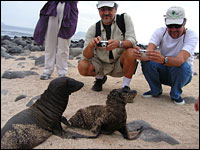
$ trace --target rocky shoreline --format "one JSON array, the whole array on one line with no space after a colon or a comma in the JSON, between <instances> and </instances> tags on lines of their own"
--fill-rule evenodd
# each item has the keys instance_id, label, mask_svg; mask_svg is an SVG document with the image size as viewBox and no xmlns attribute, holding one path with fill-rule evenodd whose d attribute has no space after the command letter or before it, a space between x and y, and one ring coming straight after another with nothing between
<instances>
[{"instance_id":1,"label":"rocky shoreline","mask_svg":"<svg viewBox=\"0 0 200 150\"><path fill-rule=\"evenodd\" d=\"M43 67L44 65L44 54L38 58L34 57L36 56L29 56L31 52L42 51L44 51L44 46L38 45L37 45L33 39L33 37L28 37L24 36L20 37L16 37L12 38L6 35L2 36L1 37L1 57L3 57L6 59L15 59L15 61L21 60L25 60L26 59L24 56L28 56L28 58L35 60L35 66L38 66ZM82 51L84 46L84 42L85 42L82 38L81 40L75 41L72 40L70 46L69 58L70 60L77 59L75 60L80 60L82 56ZM8 69L8 70L3 73L2 78L12 79L15 78L23 78L26 76L37 74L37 73L31 70L22 72L23 71L16 71L14 72ZM137 45L144 49L148 46L146 45L139 44ZM195 53L195 58L199 59L199 53ZM23 64L21 63L22 64L17 64L23 68ZM22 57L17 57L16 59L16 56L20 56ZM195 75L197 74L195 71Z\"/></svg>"},{"instance_id":2,"label":"rocky shoreline","mask_svg":"<svg viewBox=\"0 0 200 150\"><path fill-rule=\"evenodd\" d=\"M26 56L30 55L31 52L38 51L44 51L44 46L38 45L37 45L33 39L33 37L25 37L27 36L17 37L15 36L13 39L10 37L6 35L2 36L1 37L1 57L5 57L6 59L10 58L14 58L15 59L14 55ZM76 41L71 41L70 48L70 57L68 58L72 59L75 57L79 56L82 52L82 49L84 45L84 40L80 39L82 40Z\"/></svg>"},{"instance_id":3,"label":"rocky shoreline","mask_svg":"<svg viewBox=\"0 0 200 150\"><path fill-rule=\"evenodd\" d=\"M44 46L38 45L37 45L33 39L33 37L28 37L24 36L20 37L16 37L12 38L7 35L3 35L5 36L1 36L1 57L5 57L6 59L11 58L16 58L13 56L17 55L26 56L30 55L31 52L38 51L44 51ZM85 41L82 39L81 39L77 41L73 41L72 39L70 46L69 59L74 59L75 56L77 60L81 58L82 49ZM147 46L148 45L137 44L142 48L146 48ZM195 53L195 58L199 58L199 53Z\"/></svg>"}]
</instances>

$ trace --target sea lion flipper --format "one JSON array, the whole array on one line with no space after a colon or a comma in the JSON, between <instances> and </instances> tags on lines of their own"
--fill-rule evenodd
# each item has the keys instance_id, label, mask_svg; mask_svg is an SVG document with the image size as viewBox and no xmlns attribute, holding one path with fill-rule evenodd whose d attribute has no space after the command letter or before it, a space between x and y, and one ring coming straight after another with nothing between
<instances>
[{"instance_id":1,"label":"sea lion flipper","mask_svg":"<svg viewBox=\"0 0 200 150\"><path fill-rule=\"evenodd\" d=\"M62 116L61 121L61 122L67 126L70 126L70 124L67 119L66 117Z\"/></svg>"},{"instance_id":2,"label":"sea lion flipper","mask_svg":"<svg viewBox=\"0 0 200 150\"><path fill-rule=\"evenodd\" d=\"M130 131L132 132L130 137L130 133L128 131L127 126L124 126L118 130L123 136L124 138L130 140L134 140L140 137L141 134L143 130L143 126L142 126L138 129L134 131Z\"/></svg>"},{"instance_id":3,"label":"sea lion flipper","mask_svg":"<svg viewBox=\"0 0 200 150\"><path fill-rule=\"evenodd\" d=\"M72 138L70 139L83 138L97 138L97 135L93 136L84 135L71 131L69 131L63 130L61 138L68 139Z\"/></svg>"},{"instance_id":4,"label":"sea lion flipper","mask_svg":"<svg viewBox=\"0 0 200 150\"><path fill-rule=\"evenodd\" d=\"M136 130L138 131L133 131L134 133L133 132L134 136L135 137L133 137L128 140L135 140L140 137L142 132L143 132L144 128L142 125L139 129Z\"/></svg>"}]
</instances>

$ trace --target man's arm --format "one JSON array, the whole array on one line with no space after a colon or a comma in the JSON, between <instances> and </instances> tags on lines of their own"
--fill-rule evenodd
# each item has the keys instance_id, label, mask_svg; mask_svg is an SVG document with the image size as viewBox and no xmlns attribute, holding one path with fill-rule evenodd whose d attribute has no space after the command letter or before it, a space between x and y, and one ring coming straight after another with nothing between
<instances>
[{"instance_id":1,"label":"man's arm","mask_svg":"<svg viewBox=\"0 0 200 150\"><path fill-rule=\"evenodd\" d=\"M83 56L88 59L91 59L94 55L94 50L92 49L94 49L93 45L89 44L83 51Z\"/></svg>"},{"instance_id":2,"label":"man's arm","mask_svg":"<svg viewBox=\"0 0 200 150\"><path fill-rule=\"evenodd\" d=\"M98 43L101 41L101 37L99 35L98 37L94 38L90 41L88 45L83 51L83 56L88 59L91 59L94 55L94 48L96 48Z\"/></svg>"},{"instance_id":3,"label":"man's arm","mask_svg":"<svg viewBox=\"0 0 200 150\"><path fill-rule=\"evenodd\" d=\"M187 61L188 57L190 57L190 54L185 50L181 50L178 55L174 57L170 57L169 55L168 60L168 62L164 65L171 67L178 67L180 66ZM148 43L150 44L148 45L147 50L150 50L147 52L147 56L148 60L151 60L161 64L165 63L164 62L165 56L164 56L159 52L161 51L155 51L156 47L157 46L152 43Z\"/></svg>"},{"instance_id":4,"label":"man's arm","mask_svg":"<svg viewBox=\"0 0 200 150\"><path fill-rule=\"evenodd\" d=\"M175 57L168 57L168 61L166 65L165 63L166 66L173 67L179 67L180 66L187 61L188 57L190 57L190 54L186 51L185 50L181 50L177 56ZM164 56L163 58L163 63L164 61Z\"/></svg>"}]
</instances>

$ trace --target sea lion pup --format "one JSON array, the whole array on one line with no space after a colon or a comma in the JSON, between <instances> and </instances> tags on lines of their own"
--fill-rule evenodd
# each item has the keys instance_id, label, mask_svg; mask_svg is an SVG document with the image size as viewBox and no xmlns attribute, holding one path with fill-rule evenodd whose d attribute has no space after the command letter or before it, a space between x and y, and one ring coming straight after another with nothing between
<instances>
[{"instance_id":1,"label":"sea lion pup","mask_svg":"<svg viewBox=\"0 0 200 150\"><path fill-rule=\"evenodd\" d=\"M74 138L74 132L65 131L62 129L61 122L62 115L66 108L68 103L69 96L70 94L79 90L83 87L83 83L68 77L61 77L55 79L51 81L48 87L41 96L31 107L24 110L15 115L10 119L8 121L2 129L1 132L1 149L31 149L45 141L49 137L53 134L66 138ZM75 134L77 138L80 134Z\"/></svg>"},{"instance_id":2,"label":"sea lion pup","mask_svg":"<svg viewBox=\"0 0 200 150\"><path fill-rule=\"evenodd\" d=\"M111 91L107 97L106 105L94 105L80 109L76 112L76 114L71 117L68 122L64 119L67 119L63 117L63 123L67 124L73 127L76 127L90 130L98 137L100 133L112 134L113 132L118 131L122 134L125 139L134 140L132 139L137 139L142 131L142 127L135 133L134 137L130 137L130 136L127 129L126 123L127 115L126 111L125 106L127 102L125 96L124 97L122 92L118 89L115 89Z\"/></svg>"}]
</instances>

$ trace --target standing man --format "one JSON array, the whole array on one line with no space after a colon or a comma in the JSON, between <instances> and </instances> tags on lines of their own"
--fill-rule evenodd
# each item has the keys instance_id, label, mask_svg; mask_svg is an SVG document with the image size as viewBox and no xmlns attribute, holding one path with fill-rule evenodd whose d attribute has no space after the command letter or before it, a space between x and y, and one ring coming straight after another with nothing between
<instances>
[{"instance_id":1,"label":"standing man","mask_svg":"<svg viewBox=\"0 0 200 150\"><path fill-rule=\"evenodd\" d=\"M113 1L98 1L97 7L100 17L101 17L99 30L100 32L100 36L95 36L98 29L97 24L93 24L88 30L86 35L85 42L83 50L83 55L84 59L79 62L78 66L78 70L81 75L86 76L95 76L96 80L92 88L93 91L102 91L102 85L107 81L107 75L114 77L123 77L123 81L122 90L128 93L136 93L136 90L130 90L129 84L130 84L133 75L136 68L136 59L133 52L133 47L136 47L136 43L137 43L133 24L130 15L124 14L125 33L124 36L117 23L117 19L116 15L118 4ZM96 44L100 44L100 41L107 41L106 47L99 46Z\"/></svg>"},{"instance_id":2,"label":"standing man","mask_svg":"<svg viewBox=\"0 0 200 150\"><path fill-rule=\"evenodd\" d=\"M75 32L76 30L78 18L78 14L77 1L48 1L43 7L40 12L40 18L37 24L34 34L34 40L35 40L37 44L43 44L45 40L45 64L44 68L43 73L40 77L40 79L45 80L49 79L54 70L54 64L57 64L56 65L58 76L65 76L68 70L68 66L69 48L71 42L71 38Z\"/></svg>"},{"instance_id":3,"label":"standing man","mask_svg":"<svg viewBox=\"0 0 200 150\"><path fill-rule=\"evenodd\" d=\"M184 100L181 96L182 92L182 88L191 82L193 74L193 65L195 46L197 45L198 39L197 35L191 30L185 28L186 23L187 19L185 17L185 10L181 7L170 7L167 11L165 17L165 21L166 27L162 27L156 30L152 36L148 45L147 50L146 57L142 57L139 55L139 51L136 50L134 51L137 58L142 60L142 70L147 81L150 87L150 91L144 93L142 96L146 98L152 97L157 97L162 94L162 84L167 85L171 87L170 96L174 103L181 105L185 104ZM156 50L158 46L159 46L159 50Z\"/></svg>"}]
</instances>

